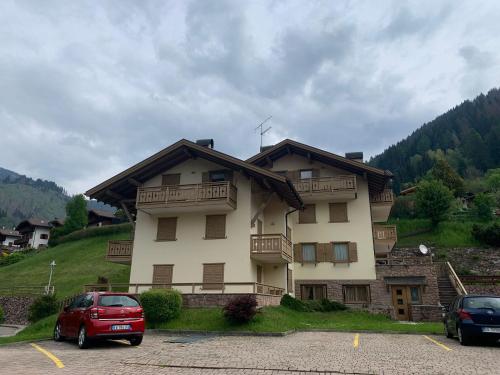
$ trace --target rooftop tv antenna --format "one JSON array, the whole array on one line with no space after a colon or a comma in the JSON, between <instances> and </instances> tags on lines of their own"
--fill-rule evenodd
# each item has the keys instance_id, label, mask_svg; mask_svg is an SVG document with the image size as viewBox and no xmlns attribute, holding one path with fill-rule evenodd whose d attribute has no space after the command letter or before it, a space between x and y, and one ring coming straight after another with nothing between
<instances>
[{"instance_id":1,"label":"rooftop tv antenna","mask_svg":"<svg viewBox=\"0 0 500 375\"><path fill-rule=\"evenodd\" d=\"M254 130L260 129L260 147L262 147L263 143L263 135L271 129L272 127L270 126L266 129L264 131L263 125L273 117L271 116L270 116L267 118L257 126Z\"/></svg>"}]
</instances>

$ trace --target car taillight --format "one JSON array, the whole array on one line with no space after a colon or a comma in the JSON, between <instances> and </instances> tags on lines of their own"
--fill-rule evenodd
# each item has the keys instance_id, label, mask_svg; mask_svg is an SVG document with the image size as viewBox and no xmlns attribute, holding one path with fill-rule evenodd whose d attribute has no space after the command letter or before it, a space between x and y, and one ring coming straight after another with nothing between
<instances>
[{"instance_id":1,"label":"car taillight","mask_svg":"<svg viewBox=\"0 0 500 375\"><path fill-rule=\"evenodd\" d=\"M140 313L141 318L144 318L144 310L142 309L140 309L136 312Z\"/></svg>"},{"instance_id":2,"label":"car taillight","mask_svg":"<svg viewBox=\"0 0 500 375\"><path fill-rule=\"evenodd\" d=\"M98 309L96 308L92 308L90 311L90 318L93 319L97 319L99 318Z\"/></svg>"},{"instance_id":3,"label":"car taillight","mask_svg":"<svg viewBox=\"0 0 500 375\"><path fill-rule=\"evenodd\" d=\"M461 308L458 312L458 315L461 320L472 320L472 317L470 313L462 309Z\"/></svg>"}]
</instances>

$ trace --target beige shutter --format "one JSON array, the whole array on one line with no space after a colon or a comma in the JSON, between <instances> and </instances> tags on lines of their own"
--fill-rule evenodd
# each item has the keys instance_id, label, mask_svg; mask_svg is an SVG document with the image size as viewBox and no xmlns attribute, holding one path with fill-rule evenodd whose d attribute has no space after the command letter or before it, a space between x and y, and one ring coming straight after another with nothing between
<instances>
[{"instance_id":1,"label":"beige shutter","mask_svg":"<svg viewBox=\"0 0 500 375\"><path fill-rule=\"evenodd\" d=\"M222 290L224 281L224 263L211 263L209 264L203 264L203 289L210 290Z\"/></svg>"},{"instance_id":2,"label":"beige shutter","mask_svg":"<svg viewBox=\"0 0 500 375\"><path fill-rule=\"evenodd\" d=\"M164 284L162 285L154 285L153 288L171 288L172 279L173 273L173 265L153 265L153 278L152 280L153 284Z\"/></svg>"},{"instance_id":3,"label":"beige shutter","mask_svg":"<svg viewBox=\"0 0 500 375\"><path fill-rule=\"evenodd\" d=\"M358 260L357 247L357 243L355 242L349 242L348 245L349 258L349 262L357 262Z\"/></svg>"},{"instance_id":4,"label":"beige shutter","mask_svg":"<svg viewBox=\"0 0 500 375\"><path fill-rule=\"evenodd\" d=\"M292 293L294 289L293 284L294 286L293 279L293 272L291 269L287 269L287 287L289 294L291 291Z\"/></svg>"},{"instance_id":5,"label":"beige shutter","mask_svg":"<svg viewBox=\"0 0 500 375\"><path fill-rule=\"evenodd\" d=\"M303 210L299 211L299 223L315 223L316 221L315 206L315 204L305 204Z\"/></svg>"},{"instance_id":6,"label":"beige shutter","mask_svg":"<svg viewBox=\"0 0 500 375\"><path fill-rule=\"evenodd\" d=\"M302 263L303 258L302 255L302 247L300 243L297 243L293 245L294 253L294 262Z\"/></svg>"},{"instance_id":7,"label":"beige shutter","mask_svg":"<svg viewBox=\"0 0 500 375\"><path fill-rule=\"evenodd\" d=\"M176 240L177 217L171 217L169 218L159 218L158 221L157 236L157 240L162 241L172 241Z\"/></svg>"},{"instance_id":8,"label":"beige shutter","mask_svg":"<svg viewBox=\"0 0 500 375\"><path fill-rule=\"evenodd\" d=\"M162 185L179 185L180 183L180 173L175 173L177 174L166 174L162 175Z\"/></svg>"},{"instance_id":9,"label":"beige shutter","mask_svg":"<svg viewBox=\"0 0 500 375\"><path fill-rule=\"evenodd\" d=\"M210 182L209 181L209 172L203 172L202 175L202 183Z\"/></svg>"},{"instance_id":10,"label":"beige shutter","mask_svg":"<svg viewBox=\"0 0 500 375\"><path fill-rule=\"evenodd\" d=\"M206 215L206 230L205 239L211 239L226 238L226 215Z\"/></svg>"},{"instance_id":11,"label":"beige shutter","mask_svg":"<svg viewBox=\"0 0 500 375\"><path fill-rule=\"evenodd\" d=\"M330 216L330 222L346 222L348 221L347 210L347 203L343 202L344 203L331 203L329 204Z\"/></svg>"}]
</instances>

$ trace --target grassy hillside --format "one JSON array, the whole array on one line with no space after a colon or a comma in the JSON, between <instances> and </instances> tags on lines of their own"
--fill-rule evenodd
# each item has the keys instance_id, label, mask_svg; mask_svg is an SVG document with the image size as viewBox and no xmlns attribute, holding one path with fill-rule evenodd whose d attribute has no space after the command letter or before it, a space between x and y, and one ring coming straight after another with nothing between
<instances>
[{"instance_id":1,"label":"grassy hillside","mask_svg":"<svg viewBox=\"0 0 500 375\"><path fill-rule=\"evenodd\" d=\"M58 298L72 295L81 291L84 284L95 283L99 275L106 277L113 283L127 283L129 280L130 266L112 263L104 260L108 239L128 239L128 233L120 234L110 235L88 238L61 244L35 254L26 259L14 264L0 268L0 285L4 286L27 285L46 285L49 277L49 263L54 259L57 265L54 272L53 280Z\"/></svg>"}]
</instances>

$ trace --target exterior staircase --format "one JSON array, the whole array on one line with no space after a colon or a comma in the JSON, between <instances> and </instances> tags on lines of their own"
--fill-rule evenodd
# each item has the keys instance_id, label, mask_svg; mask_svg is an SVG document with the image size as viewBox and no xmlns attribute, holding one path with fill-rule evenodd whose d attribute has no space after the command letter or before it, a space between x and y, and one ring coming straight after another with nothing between
<instances>
[{"instance_id":1,"label":"exterior staircase","mask_svg":"<svg viewBox=\"0 0 500 375\"><path fill-rule=\"evenodd\" d=\"M454 298L458 295L448 276L439 276L437 282L438 280L438 287L440 303L445 307L449 306L453 302Z\"/></svg>"}]
</instances>

